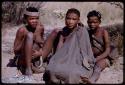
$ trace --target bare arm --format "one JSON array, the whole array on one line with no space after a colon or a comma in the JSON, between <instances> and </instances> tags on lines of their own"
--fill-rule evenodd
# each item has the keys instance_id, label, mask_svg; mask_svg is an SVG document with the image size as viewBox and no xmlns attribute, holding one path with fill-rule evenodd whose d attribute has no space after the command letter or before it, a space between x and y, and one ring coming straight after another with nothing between
<instances>
[{"instance_id":1,"label":"bare arm","mask_svg":"<svg viewBox=\"0 0 125 85\"><path fill-rule=\"evenodd\" d=\"M104 38L105 46L105 50L101 55L97 56L97 60L96 58L97 61L104 58L108 56L110 52L110 42L108 33L105 29L104 32Z\"/></svg>"},{"instance_id":2,"label":"bare arm","mask_svg":"<svg viewBox=\"0 0 125 85\"><path fill-rule=\"evenodd\" d=\"M47 57L51 51L53 47L53 43L58 33L58 30L53 30L51 34L50 34L45 42L44 46L42 46L44 47L39 50L41 51L35 51L33 54L33 56L37 57L38 56L43 56L43 58Z\"/></svg>"}]
</instances>

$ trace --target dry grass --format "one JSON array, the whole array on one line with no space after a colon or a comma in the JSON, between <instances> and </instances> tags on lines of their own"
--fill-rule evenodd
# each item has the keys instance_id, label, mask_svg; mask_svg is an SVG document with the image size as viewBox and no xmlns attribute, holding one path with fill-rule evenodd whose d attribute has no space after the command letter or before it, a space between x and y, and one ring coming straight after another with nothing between
<instances>
[{"instance_id":1,"label":"dry grass","mask_svg":"<svg viewBox=\"0 0 125 85\"><path fill-rule=\"evenodd\" d=\"M123 23L119 23L121 24L116 24L104 26L104 28L106 28L109 33L110 37L111 43L112 44L116 47L117 47L119 55L123 55Z\"/></svg>"}]
</instances>

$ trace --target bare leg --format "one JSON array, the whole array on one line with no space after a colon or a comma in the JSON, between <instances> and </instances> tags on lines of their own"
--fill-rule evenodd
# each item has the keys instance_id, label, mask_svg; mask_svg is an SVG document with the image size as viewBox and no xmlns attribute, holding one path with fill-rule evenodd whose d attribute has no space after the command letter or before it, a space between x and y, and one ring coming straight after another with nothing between
<instances>
[{"instance_id":1,"label":"bare leg","mask_svg":"<svg viewBox=\"0 0 125 85\"><path fill-rule=\"evenodd\" d=\"M95 83L98 79L101 73L101 71L107 67L106 59L103 59L97 62L95 68L94 66L94 71L92 75L89 79L85 77L83 77L81 76L82 81L90 84L91 82L91 84Z\"/></svg>"},{"instance_id":2,"label":"bare leg","mask_svg":"<svg viewBox=\"0 0 125 85\"><path fill-rule=\"evenodd\" d=\"M91 83L95 83L98 79L101 73L101 71L107 67L106 59L103 59L97 62L95 67L94 68L94 72L91 78L90 79Z\"/></svg>"},{"instance_id":3,"label":"bare leg","mask_svg":"<svg viewBox=\"0 0 125 85\"><path fill-rule=\"evenodd\" d=\"M98 79L100 75L102 68L100 68L100 67L96 65L94 68L94 71L92 77L89 79L91 83L95 83Z\"/></svg>"},{"instance_id":4,"label":"bare leg","mask_svg":"<svg viewBox=\"0 0 125 85\"><path fill-rule=\"evenodd\" d=\"M57 33L55 29L48 37L47 40L46 40L44 45L42 54L43 58L43 59L47 57L51 51L53 46L53 43L57 35Z\"/></svg>"},{"instance_id":5,"label":"bare leg","mask_svg":"<svg viewBox=\"0 0 125 85\"><path fill-rule=\"evenodd\" d=\"M31 64L32 54L33 40L33 33L29 32L26 37L25 46L25 50L24 48L25 52L25 57L26 65L26 69L25 74L28 75L32 75Z\"/></svg>"}]
</instances>

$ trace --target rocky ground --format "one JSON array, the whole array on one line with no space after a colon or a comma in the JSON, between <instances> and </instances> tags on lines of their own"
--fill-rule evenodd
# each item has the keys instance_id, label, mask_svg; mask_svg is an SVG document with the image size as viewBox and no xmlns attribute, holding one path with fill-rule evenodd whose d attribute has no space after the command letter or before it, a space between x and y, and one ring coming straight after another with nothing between
<instances>
[{"instance_id":1,"label":"rocky ground","mask_svg":"<svg viewBox=\"0 0 125 85\"><path fill-rule=\"evenodd\" d=\"M12 59L14 55L13 52L13 43L16 33L17 30L19 26L17 26L11 27L7 26L3 29L2 30L2 63L1 61L2 65L1 70L2 82L5 83L17 83L16 81L11 79L13 77L17 74L17 71L15 67L8 67L6 66L9 61L9 59ZM123 81L123 56L119 56L118 58L112 66L108 67L105 69L104 70L101 74L101 75L98 81L97 82L97 83L101 83L108 84L106 83L115 84L122 83ZM42 77L43 73L39 74L34 74L33 76L35 80L35 83L44 83L44 80L43 82ZM24 83L26 82L22 82L20 83Z\"/></svg>"}]
</instances>

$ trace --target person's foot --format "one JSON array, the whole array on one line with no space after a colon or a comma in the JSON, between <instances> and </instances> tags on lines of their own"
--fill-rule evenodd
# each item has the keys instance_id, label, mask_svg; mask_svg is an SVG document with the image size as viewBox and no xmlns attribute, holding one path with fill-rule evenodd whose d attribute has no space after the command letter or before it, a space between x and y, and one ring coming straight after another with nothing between
<instances>
[{"instance_id":1,"label":"person's foot","mask_svg":"<svg viewBox=\"0 0 125 85\"><path fill-rule=\"evenodd\" d=\"M26 68L25 75L31 76L32 74L32 69L30 68Z\"/></svg>"},{"instance_id":2,"label":"person's foot","mask_svg":"<svg viewBox=\"0 0 125 85\"><path fill-rule=\"evenodd\" d=\"M87 84L92 84L92 82L86 77L84 77L80 76L82 81Z\"/></svg>"},{"instance_id":3,"label":"person's foot","mask_svg":"<svg viewBox=\"0 0 125 85\"><path fill-rule=\"evenodd\" d=\"M20 75L19 77L18 75L17 82L19 83L23 83L24 81L25 76L24 75Z\"/></svg>"},{"instance_id":4,"label":"person's foot","mask_svg":"<svg viewBox=\"0 0 125 85\"><path fill-rule=\"evenodd\" d=\"M34 76L25 76L24 81L26 83L37 83L33 77Z\"/></svg>"},{"instance_id":5,"label":"person's foot","mask_svg":"<svg viewBox=\"0 0 125 85\"><path fill-rule=\"evenodd\" d=\"M17 80L18 83L37 83L33 77L33 76L22 75L18 77Z\"/></svg>"}]
</instances>

